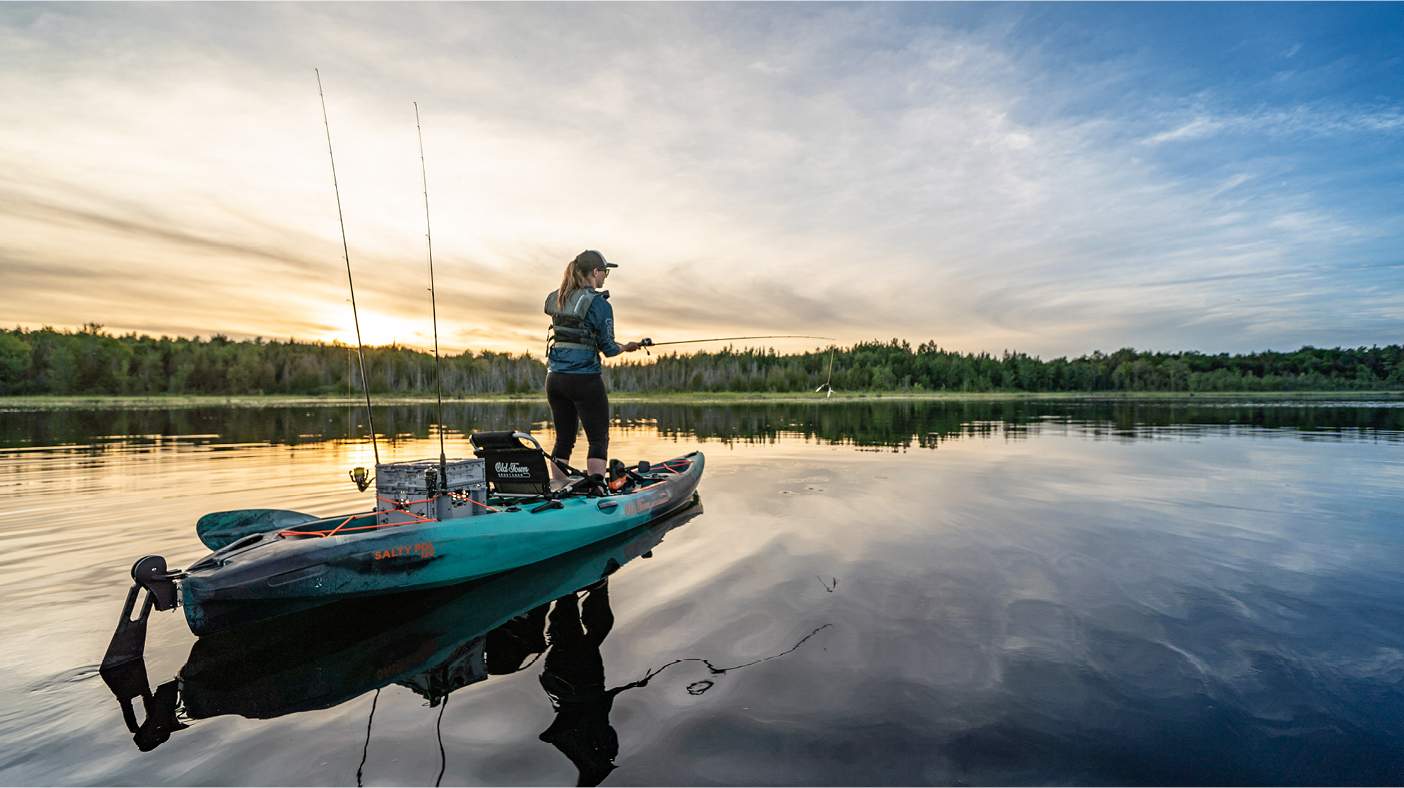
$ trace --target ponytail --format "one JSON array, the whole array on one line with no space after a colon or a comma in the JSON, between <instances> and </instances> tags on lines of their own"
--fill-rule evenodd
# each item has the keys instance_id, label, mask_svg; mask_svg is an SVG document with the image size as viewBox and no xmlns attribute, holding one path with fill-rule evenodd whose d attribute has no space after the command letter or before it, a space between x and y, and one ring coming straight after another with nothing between
<instances>
[{"instance_id":1,"label":"ponytail","mask_svg":"<svg viewBox=\"0 0 1404 788\"><path fill-rule=\"evenodd\" d=\"M564 309L572 296L580 289L588 284L586 278L588 273L573 260L566 265L561 285L558 291L557 302L557 309Z\"/></svg>"}]
</instances>

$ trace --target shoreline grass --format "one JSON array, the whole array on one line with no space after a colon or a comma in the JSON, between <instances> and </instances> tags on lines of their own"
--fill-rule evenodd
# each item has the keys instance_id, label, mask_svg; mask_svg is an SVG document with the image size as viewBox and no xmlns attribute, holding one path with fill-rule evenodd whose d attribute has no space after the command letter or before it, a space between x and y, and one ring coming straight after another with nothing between
<instances>
[{"instance_id":1,"label":"shoreline grass","mask_svg":"<svg viewBox=\"0 0 1404 788\"><path fill-rule=\"evenodd\" d=\"M997 401L1029 400L1060 401L1149 401L1154 400L1211 401L1252 399L1274 401L1304 400L1317 401L1404 401L1404 390L1357 391L1310 391L1242 391L1202 392L1126 391L1045 392L947 392L875 391L836 393L830 397L808 392L687 392L643 393L611 392L611 403L710 404L720 405L759 403L847 403L863 401ZM165 395L145 396L83 395L41 395L33 396L0 396L0 411L30 411L80 409L176 409L210 407L242 408L364 406L363 397L303 395ZM545 393L447 396L445 404L479 403L484 404L545 403ZM372 395L373 406L420 405L436 403L434 395Z\"/></svg>"}]
</instances>

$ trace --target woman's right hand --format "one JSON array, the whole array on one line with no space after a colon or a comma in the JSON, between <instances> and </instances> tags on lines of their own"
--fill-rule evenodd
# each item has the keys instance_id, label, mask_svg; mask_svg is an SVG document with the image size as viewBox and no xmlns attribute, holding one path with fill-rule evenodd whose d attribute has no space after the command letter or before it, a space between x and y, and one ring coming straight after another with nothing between
<instances>
[{"instance_id":1,"label":"woman's right hand","mask_svg":"<svg viewBox=\"0 0 1404 788\"><path fill-rule=\"evenodd\" d=\"M632 352L636 351L642 347L641 343L637 342L630 342L620 346L623 352Z\"/></svg>"}]
</instances>

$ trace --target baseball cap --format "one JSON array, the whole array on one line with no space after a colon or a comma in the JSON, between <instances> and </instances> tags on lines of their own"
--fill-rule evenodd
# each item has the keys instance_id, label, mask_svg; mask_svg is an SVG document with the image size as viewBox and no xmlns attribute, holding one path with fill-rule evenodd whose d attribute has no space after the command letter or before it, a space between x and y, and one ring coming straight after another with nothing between
<instances>
[{"instance_id":1,"label":"baseball cap","mask_svg":"<svg viewBox=\"0 0 1404 788\"><path fill-rule=\"evenodd\" d=\"M592 250L586 250L577 256L574 261L575 265L581 270L586 271L618 267L616 264L608 262L600 252Z\"/></svg>"}]
</instances>

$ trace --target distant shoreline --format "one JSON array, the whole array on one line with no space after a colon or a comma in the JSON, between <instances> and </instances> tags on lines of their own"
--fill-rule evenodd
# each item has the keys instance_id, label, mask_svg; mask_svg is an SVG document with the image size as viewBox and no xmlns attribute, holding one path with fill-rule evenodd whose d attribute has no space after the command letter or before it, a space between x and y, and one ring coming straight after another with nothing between
<instances>
[{"instance_id":1,"label":"distant shoreline","mask_svg":"<svg viewBox=\"0 0 1404 788\"><path fill-rule=\"evenodd\" d=\"M1188 401L1260 400L1365 401L1404 401L1404 390L1373 391L1256 391L1216 392L1108 391L1070 392L915 392L908 391L835 393L832 397L809 393L711 392L642 394L611 392L611 403L709 404L796 403L827 404L866 401L946 401L1077 400L1120 401L1179 400ZM177 409L207 407L242 408L364 406L365 398L340 396L230 395L91 396L44 396L0 396L0 412L84 409ZM445 396L445 404L479 404L546 403L544 394L510 395ZM432 395L372 396L373 406L432 405L438 400Z\"/></svg>"}]
</instances>

